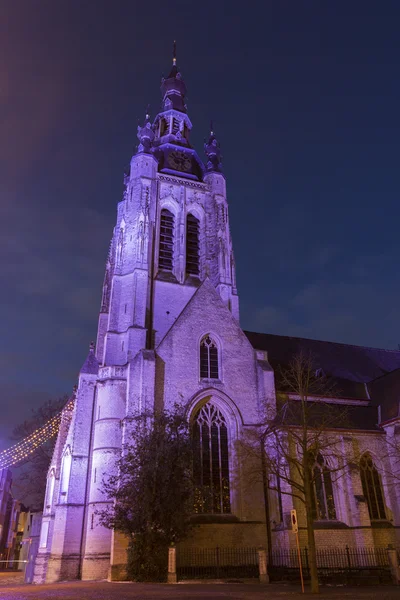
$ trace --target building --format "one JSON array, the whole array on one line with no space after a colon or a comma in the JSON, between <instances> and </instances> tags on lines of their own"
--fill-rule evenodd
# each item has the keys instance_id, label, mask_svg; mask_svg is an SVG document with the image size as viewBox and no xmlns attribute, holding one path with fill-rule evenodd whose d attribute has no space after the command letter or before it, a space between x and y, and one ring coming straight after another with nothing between
<instances>
[{"instance_id":1,"label":"building","mask_svg":"<svg viewBox=\"0 0 400 600\"><path fill-rule=\"evenodd\" d=\"M80 373L73 416L63 419L49 473L34 579L37 583L69 579L124 578L126 539L100 525L95 511L109 502L100 489L103 477L113 472L124 441L129 439L131 417L155 407L171 408L177 401L182 402L197 434L197 452L208 453L206 442L216 432L211 452L213 461L204 462L200 476L203 493L204 521L186 543L199 546L266 546L266 520L262 485L252 483L248 465L237 449L237 441L261 422L267 412L276 406L275 371L278 365L285 365L300 348L313 348L320 371L341 382L341 395L334 401L352 407L352 426L337 434L350 453L355 443L360 460L344 483L318 498L318 543L386 544L400 539L400 490L386 473L394 473L398 465L381 465L389 442L394 445L399 428L400 352L373 349L242 331L239 321L239 304L225 180L222 170L219 142L212 130L204 147L205 163L190 144L191 123L185 103L186 86L174 60L171 72L161 85L162 109L152 123L148 114L138 130L139 146L131 161L107 259L96 345L92 345ZM270 522L272 543L282 547L292 545L284 517L294 505L291 497L271 498Z\"/></svg>"},{"instance_id":2,"label":"building","mask_svg":"<svg viewBox=\"0 0 400 600\"><path fill-rule=\"evenodd\" d=\"M10 502L12 502L11 486L12 484L12 475L10 469L1 469L0 472L0 560L5 560L7 557L7 552L6 550L8 537L10 518Z\"/></svg>"},{"instance_id":3,"label":"building","mask_svg":"<svg viewBox=\"0 0 400 600\"><path fill-rule=\"evenodd\" d=\"M19 558L20 562L20 569L24 571L24 579L26 583L32 583L34 571L34 566L39 545L42 515L42 511L31 511L29 510L26 515L22 532L21 549Z\"/></svg>"},{"instance_id":4,"label":"building","mask_svg":"<svg viewBox=\"0 0 400 600\"><path fill-rule=\"evenodd\" d=\"M27 511L23 504L14 498L12 494L12 475L10 469L0 469L0 565L0 569L5 568L18 569L22 535L27 515Z\"/></svg>"}]
</instances>

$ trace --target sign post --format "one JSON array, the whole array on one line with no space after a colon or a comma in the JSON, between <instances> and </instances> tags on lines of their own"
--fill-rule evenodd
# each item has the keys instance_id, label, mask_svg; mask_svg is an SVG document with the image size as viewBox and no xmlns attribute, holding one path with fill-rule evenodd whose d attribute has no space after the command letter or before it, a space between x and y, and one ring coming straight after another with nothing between
<instances>
[{"instance_id":1,"label":"sign post","mask_svg":"<svg viewBox=\"0 0 400 600\"><path fill-rule=\"evenodd\" d=\"M297 513L295 509L291 509L291 522L292 532L295 533L296 537L296 541L298 557L299 566L301 583L302 593L304 593L304 585L302 565L300 549L298 533L298 528Z\"/></svg>"}]
</instances>

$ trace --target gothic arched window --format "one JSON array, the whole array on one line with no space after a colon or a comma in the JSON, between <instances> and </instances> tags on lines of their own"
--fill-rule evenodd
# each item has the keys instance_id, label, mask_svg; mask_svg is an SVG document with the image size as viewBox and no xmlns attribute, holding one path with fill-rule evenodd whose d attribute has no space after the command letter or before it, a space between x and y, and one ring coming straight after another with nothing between
<instances>
[{"instance_id":1,"label":"gothic arched window","mask_svg":"<svg viewBox=\"0 0 400 600\"><path fill-rule=\"evenodd\" d=\"M218 379L219 377L218 352L218 348L214 340L208 335L201 340L200 346L200 378Z\"/></svg>"},{"instance_id":2,"label":"gothic arched window","mask_svg":"<svg viewBox=\"0 0 400 600\"><path fill-rule=\"evenodd\" d=\"M361 457L360 464L360 471L363 493L367 501L370 518L372 520L386 519L386 515L382 485L379 474L374 464L370 454L366 453Z\"/></svg>"},{"instance_id":3,"label":"gothic arched window","mask_svg":"<svg viewBox=\"0 0 400 600\"><path fill-rule=\"evenodd\" d=\"M64 454L62 461L61 475L60 480L60 503L66 503L67 501L68 492L72 462L72 457L70 447L68 447Z\"/></svg>"},{"instance_id":4,"label":"gothic arched window","mask_svg":"<svg viewBox=\"0 0 400 600\"><path fill-rule=\"evenodd\" d=\"M225 514L231 512L230 501L229 464L228 445L228 432L225 418L217 406L209 402L200 408L195 416L193 426L194 458L194 476L196 488L195 503L195 513L218 513Z\"/></svg>"},{"instance_id":5,"label":"gothic arched window","mask_svg":"<svg viewBox=\"0 0 400 600\"><path fill-rule=\"evenodd\" d=\"M315 457L314 453L310 453L309 456L310 464L310 468L313 484L312 508L315 520L336 520L336 513L331 476L330 472L326 465L321 453Z\"/></svg>"},{"instance_id":6,"label":"gothic arched window","mask_svg":"<svg viewBox=\"0 0 400 600\"><path fill-rule=\"evenodd\" d=\"M173 256L174 234L174 217L172 213L166 209L161 209L160 226L159 256L159 269L166 271L173 271Z\"/></svg>"},{"instance_id":7,"label":"gothic arched window","mask_svg":"<svg viewBox=\"0 0 400 600\"><path fill-rule=\"evenodd\" d=\"M186 248L186 273L188 274L199 275L199 262L200 257L199 254L200 250L199 241L199 220L191 214L187 214Z\"/></svg>"},{"instance_id":8,"label":"gothic arched window","mask_svg":"<svg viewBox=\"0 0 400 600\"><path fill-rule=\"evenodd\" d=\"M51 508L53 500L54 489L55 483L55 472L52 468L47 481L47 485L45 501L45 508L44 506L45 513L47 513L51 512Z\"/></svg>"}]
</instances>

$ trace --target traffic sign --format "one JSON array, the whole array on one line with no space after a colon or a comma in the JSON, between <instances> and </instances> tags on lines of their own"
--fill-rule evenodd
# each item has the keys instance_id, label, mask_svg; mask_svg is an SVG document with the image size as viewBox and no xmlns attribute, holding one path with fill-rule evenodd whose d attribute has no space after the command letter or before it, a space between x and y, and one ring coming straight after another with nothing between
<instances>
[{"instance_id":1,"label":"traffic sign","mask_svg":"<svg viewBox=\"0 0 400 600\"><path fill-rule=\"evenodd\" d=\"M297 513L295 509L292 509L291 512L291 524L292 530L294 533L298 533L298 528Z\"/></svg>"}]
</instances>

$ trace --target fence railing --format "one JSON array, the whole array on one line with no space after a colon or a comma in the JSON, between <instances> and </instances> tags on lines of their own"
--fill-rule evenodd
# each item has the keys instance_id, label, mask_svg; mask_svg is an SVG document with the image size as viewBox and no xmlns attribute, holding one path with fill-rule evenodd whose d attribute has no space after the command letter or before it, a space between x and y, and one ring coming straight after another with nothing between
<instances>
[{"instance_id":1,"label":"fence railing","mask_svg":"<svg viewBox=\"0 0 400 600\"><path fill-rule=\"evenodd\" d=\"M390 577L390 563L387 548L356 548L347 546L343 548L319 548L316 552L316 558L318 573L321 578L325 578L331 575L339 574L345 577L370 577L375 576L383 580ZM297 550L291 549L273 549L271 553L269 569L273 579L296 578L299 568L299 562ZM309 553L307 547L300 552L303 571L306 578L310 575Z\"/></svg>"},{"instance_id":2,"label":"fence railing","mask_svg":"<svg viewBox=\"0 0 400 600\"><path fill-rule=\"evenodd\" d=\"M177 552L177 575L179 580L186 579L224 579L253 578L259 577L258 553L256 548L240 547L229 547L199 548L194 547L190 548L179 548Z\"/></svg>"},{"instance_id":3,"label":"fence railing","mask_svg":"<svg viewBox=\"0 0 400 600\"><path fill-rule=\"evenodd\" d=\"M347 568L360 568L374 566L389 566L389 560L386 548L351 548L347 546L344 548L331 548L317 549L316 555L317 565L318 568L336 568L340 569ZM273 549L271 555L271 564L275 566L286 566L290 568L294 568L298 567L298 554L296 549ZM309 568L309 553L307 548L301 549L301 556L303 567Z\"/></svg>"}]
</instances>

